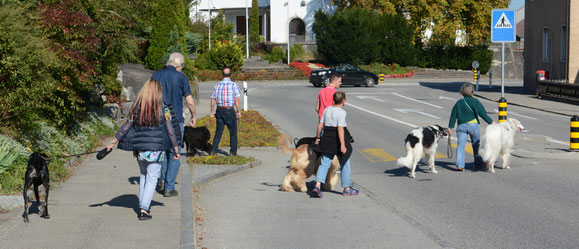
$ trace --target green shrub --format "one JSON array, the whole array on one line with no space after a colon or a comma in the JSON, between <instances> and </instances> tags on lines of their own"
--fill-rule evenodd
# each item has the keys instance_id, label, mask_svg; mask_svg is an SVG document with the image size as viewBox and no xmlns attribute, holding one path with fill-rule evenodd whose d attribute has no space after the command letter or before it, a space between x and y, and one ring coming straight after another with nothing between
<instances>
[{"instance_id":1,"label":"green shrub","mask_svg":"<svg viewBox=\"0 0 579 249\"><path fill-rule=\"evenodd\" d=\"M290 56L292 61L297 60L306 54L302 44L294 44L290 49ZM287 51L286 53L282 53L284 62L287 62Z\"/></svg>"},{"instance_id":2,"label":"green shrub","mask_svg":"<svg viewBox=\"0 0 579 249\"><path fill-rule=\"evenodd\" d=\"M419 61L417 64L421 67L425 67L441 69L451 69L472 70L472 62L476 60L480 65L478 70L484 74L490 69L492 62L493 54L494 53L485 46L473 47L462 47L448 46L446 47L438 46L423 48L421 51L421 56Z\"/></svg>"},{"instance_id":3,"label":"green shrub","mask_svg":"<svg viewBox=\"0 0 579 249\"><path fill-rule=\"evenodd\" d=\"M283 57L284 59L284 53L283 49L279 46L274 46L269 54L266 54L263 59L266 60L267 60L271 63L279 62ZM290 52L291 54L291 51Z\"/></svg>"},{"instance_id":4,"label":"green shrub","mask_svg":"<svg viewBox=\"0 0 579 249\"><path fill-rule=\"evenodd\" d=\"M237 44L230 42L225 42L221 43L216 43L214 47L209 52L211 61L213 62L217 69L221 69L227 67L229 67L236 71L241 69L242 64L243 66L244 53L242 48Z\"/></svg>"},{"instance_id":5,"label":"green shrub","mask_svg":"<svg viewBox=\"0 0 579 249\"><path fill-rule=\"evenodd\" d=\"M413 36L412 29L405 18L400 15L383 14L373 11L357 9L346 9L331 15L318 10L314 17L315 21L312 28L316 36L316 41L318 52L321 56L334 63L346 62L357 64L368 64L374 62L382 62L387 64L394 63L405 65L413 64L416 52L413 48Z\"/></svg>"},{"instance_id":6,"label":"green shrub","mask_svg":"<svg viewBox=\"0 0 579 249\"><path fill-rule=\"evenodd\" d=\"M203 35L197 33L187 32L186 34L185 32L185 37L187 48L187 53L190 54L196 54L197 52L197 50L200 44L203 40Z\"/></svg>"},{"instance_id":7,"label":"green shrub","mask_svg":"<svg viewBox=\"0 0 579 249\"><path fill-rule=\"evenodd\" d=\"M148 53L145 59L145 67L152 70L160 70L164 65L162 62L165 55L170 45L171 32L174 32L176 26L178 35L177 39L181 49L181 53L186 54L185 51L186 46L185 43L184 35L186 31L186 25L185 21L187 17L185 15L183 1L181 0L160 0L155 3L151 20L152 28L149 41L150 45L148 49Z\"/></svg>"},{"instance_id":8,"label":"green shrub","mask_svg":"<svg viewBox=\"0 0 579 249\"><path fill-rule=\"evenodd\" d=\"M194 63L195 67L199 69L205 70L206 69L217 69L217 68L216 64L212 61L210 52L205 52L207 53L199 54L198 54L197 58Z\"/></svg>"}]
</instances>

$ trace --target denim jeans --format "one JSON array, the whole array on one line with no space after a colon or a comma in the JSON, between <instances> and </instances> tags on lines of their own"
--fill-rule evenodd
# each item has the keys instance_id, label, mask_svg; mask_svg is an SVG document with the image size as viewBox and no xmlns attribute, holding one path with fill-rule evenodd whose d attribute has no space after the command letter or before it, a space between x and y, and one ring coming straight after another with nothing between
<instances>
[{"instance_id":1,"label":"denim jeans","mask_svg":"<svg viewBox=\"0 0 579 249\"><path fill-rule=\"evenodd\" d=\"M237 120L236 113L234 108L217 108L215 115L216 121L216 129L213 141L211 148L211 152L217 152L221 137L223 133L225 125L228 129L230 134L230 143L231 147L230 150L230 154L235 155L237 154L237 145L238 141L237 132Z\"/></svg>"},{"instance_id":2,"label":"denim jeans","mask_svg":"<svg viewBox=\"0 0 579 249\"><path fill-rule=\"evenodd\" d=\"M465 147L466 143L467 135L470 135L475 163L476 166L482 163L482 159L480 157L478 153L480 142L480 125L477 123L466 123L458 126L456 130L457 136L458 137L456 157L456 166L460 168L465 168Z\"/></svg>"},{"instance_id":3,"label":"denim jeans","mask_svg":"<svg viewBox=\"0 0 579 249\"><path fill-rule=\"evenodd\" d=\"M322 154L321 163L316 174L316 181L318 182L325 183L327 173L330 167L334 157L334 155L330 154ZM343 164L341 162L341 157L342 156L338 155L338 160L340 161L341 173L341 186L344 188L351 187L350 172L350 158Z\"/></svg>"},{"instance_id":4,"label":"denim jeans","mask_svg":"<svg viewBox=\"0 0 579 249\"><path fill-rule=\"evenodd\" d=\"M180 169L180 160L174 160L173 155L175 152L172 147L169 152L170 153L166 153L166 160L160 162L162 166L161 171L161 176L160 180L164 180L164 189L167 191L171 191L175 189L175 184L179 169ZM179 123L180 128L182 133L181 139L183 139L184 129L184 123ZM183 148L179 145L179 152Z\"/></svg>"},{"instance_id":5,"label":"denim jeans","mask_svg":"<svg viewBox=\"0 0 579 249\"><path fill-rule=\"evenodd\" d=\"M153 163L139 160L138 162L140 169L140 173L141 173L140 177L139 186L140 190L139 195L139 207L142 209L149 210L150 206L157 182L157 181L161 167L160 163Z\"/></svg>"}]
</instances>

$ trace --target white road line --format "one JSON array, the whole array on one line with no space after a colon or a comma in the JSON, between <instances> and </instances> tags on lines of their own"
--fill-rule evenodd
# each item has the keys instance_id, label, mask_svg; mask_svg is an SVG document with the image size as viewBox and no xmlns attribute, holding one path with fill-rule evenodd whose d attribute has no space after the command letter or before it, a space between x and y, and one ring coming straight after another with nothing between
<instances>
[{"instance_id":1,"label":"white road line","mask_svg":"<svg viewBox=\"0 0 579 249\"><path fill-rule=\"evenodd\" d=\"M507 116L508 114L512 114L512 115L521 117L534 120L537 120L537 118L534 118L529 116L518 114L517 112L507 111ZM498 110L497 109L493 110L498 113Z\"/></svg>"},{"instance_id":2,"label":"white road line","mask_svg":"<svg viewBox=\"0 0 579 249\"><path fill-rule=\"evenodd\" d=\"M352 93L348 92L347 95L355 95L359 94L370 95L379 95L394 94L390 92L379 92L375 93L377 92L371 93L372 92L364 93Z\"/></svg>"},{"instance_id":3,"label":"white road line","mask_svg":"<svg viewBox=\"0 0 579 249\"><path fill-rule=\"evenodd\" d=\"M356 96L357 98L362 99L370 99L384 103L386 101L381 100L376 97L370 96Z\"/></svg>"},{"instance_id":4,"label":"white road line","mask_svg":"<svg viewBox=\"0 0 579 249\"><path fill-rule=\"evenodd\" d=\"M413 124L402 121L391 117L374 112L363 108L352 104L346 103L347 106L353 107L368 113L384 118L413 128L419 127L418 126Z\"/></svg>"},{"instance_id":5,"label":"white road line","mask_svg":"<svg viewBox=\"0 0 579 249\"><path fill-rule=\"evenodd\" d=\"M432 104L422 101L408 97L395 93L391 93L393 94L400 97L410 100L424 104L435 107L441 109L443 109L443 107L436 105Z\"/></svg>"},{"instance_id":6,"label":"white road line","mask_svg":"<svg viewBox=\"0 0 579 249\"><path fill-rule=\"evenodd\" d=\"M421 114L427 116L437 119L441 119L442 118L423 112L422 113L422 109L393 109L399 112L406 113L412 112Z\"/></svg>"},{"instance_id":7,"label":"white road line","mask_svg":"<svg viewBox=\"0 0 579 249\"><path fill-rule=\"evenodd\" d=\"M459 100L458 99L450 98L452 97L439 96L439 99L445 99L455 101Z\"/></svg>"}]
</instances>

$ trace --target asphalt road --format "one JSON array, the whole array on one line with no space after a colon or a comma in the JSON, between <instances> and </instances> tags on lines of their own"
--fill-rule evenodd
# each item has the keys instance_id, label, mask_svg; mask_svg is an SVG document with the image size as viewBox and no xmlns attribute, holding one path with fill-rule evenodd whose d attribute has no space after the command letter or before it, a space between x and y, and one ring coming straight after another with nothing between
<instances>
[{"instance_id":1,"label":"asphalt road","mask_svg":"<svg viewBox=\"0 0 579 249\"><path fill-rule=\"evenodd\" d=\"M444 247L469 248L578 248L577 235L579 228L579 178L579 169L576 162L562 160L513 158L510 170L497 169L497 173L493 174L473 170L472 155L467 155L467 171L456 172L453 159L448 159L443 155L436 158L438 174L432 175L427 166L420 163L415 180L408 178L408 169L396 166L396 158L405 154L403 141L412 127L438 124L444 127L448 126L449 113L455 101L461 97L457 92L461 83L427 83L407 82L400 84L381 85L373 88L357 87L346 87L340 88L348 94L346 107L348 127L356 141L352 158L352 180L364 196L369 198L375 206L369 214L379 214L381 208L385 212L394 213ZM314 106L317 93L320 89L312 87L305 82L286 84L250 83L249 96L249 107L257 110L293 137L314 136L317 121ZM568 139L568 117L512 106L509 110L509 115L516 116L531 133L549 136L557 140L564 141ZM497 120L496 103L481 100L492 119ZM200 86L201 96L209 95L210 85ZM447 145L442 143L437 150L445 155ZM374 245L370 239L364 243L380 248L378 239ZM348 220L354 227L365 221ZM310 225L307 220L300 220L304 226ZM345 202L346 208L354 204ZM376 222L380 222L380 217L376 217ZM482 123L481 130L487 125Z\"/></svg>"}]
</instances>

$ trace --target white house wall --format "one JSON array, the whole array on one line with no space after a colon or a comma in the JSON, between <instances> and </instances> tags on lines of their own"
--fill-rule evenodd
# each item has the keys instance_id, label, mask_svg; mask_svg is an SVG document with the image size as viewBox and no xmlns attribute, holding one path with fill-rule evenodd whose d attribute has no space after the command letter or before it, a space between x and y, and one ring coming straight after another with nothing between
<instances>
[{"instance_id":1,"label":"white house wall","mask_svg":"<svg viewBox=\"0 0 579 249\"><path fill-rule=\"evenodd\" d=\"M299 17L305 24L306 41L314 41L315 39L312 30L312 26L314 22L314 16L317 10L321 10L327 13L333 14L336 10L336 6L332 4L331 0L259 0L259 7L265 9L269 8L269 13L265 12L269 18L271 23L269 25L270 35L269 40L275 43L288 43L288 21ZM212 16L215 16L221 8L225 10L234 9L245 8L245 0L200 0L199 5L191 6L191 18L198 16L207 21L207 14L208 2L212 11ZM245 15L244 11L235 11L229 10L226 15L226 22L235 24L236 20L236 16ZM289 1L289 20L288 17L288 7L284 5ZM248 5L251 6L251 0L247 0ZM264 15L264 10L262 9L259 14Z\"/></svg>"}]
</instances>

